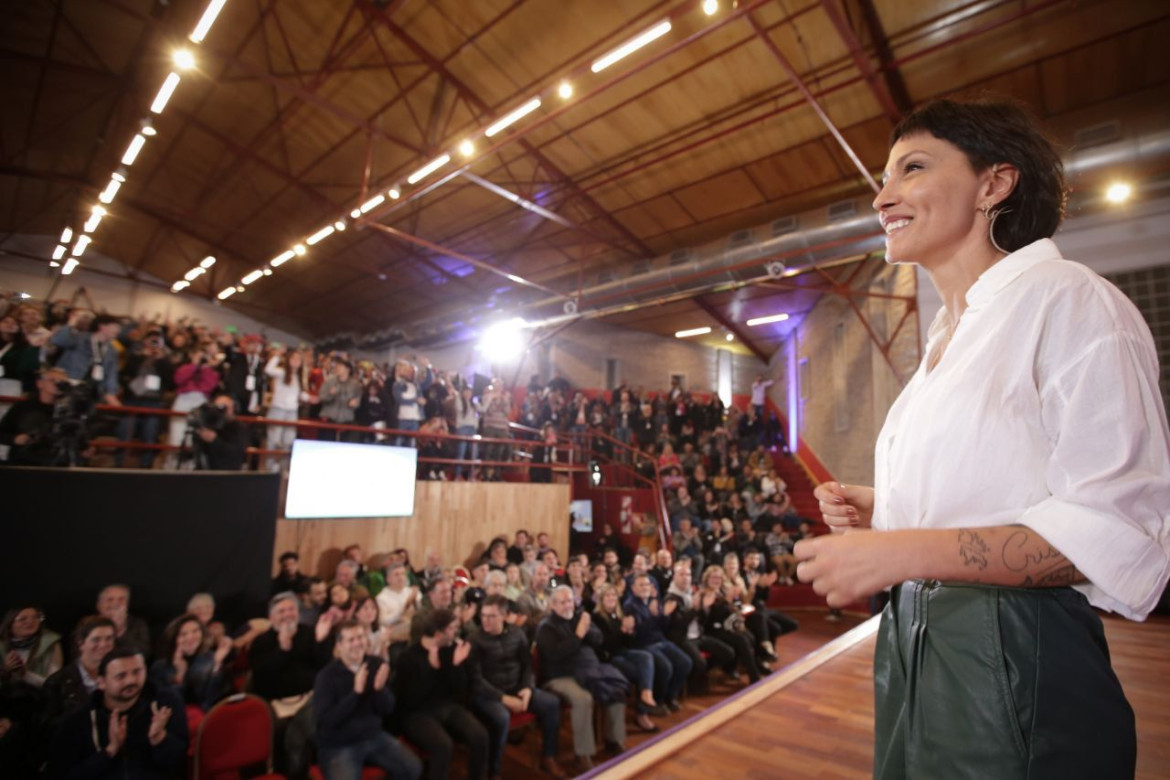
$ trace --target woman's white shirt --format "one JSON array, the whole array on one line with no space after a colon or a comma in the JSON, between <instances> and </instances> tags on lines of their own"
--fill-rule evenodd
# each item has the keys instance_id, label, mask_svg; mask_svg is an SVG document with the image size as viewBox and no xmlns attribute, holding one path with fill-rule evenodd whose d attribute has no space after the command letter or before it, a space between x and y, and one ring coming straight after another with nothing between
<instances>
[{"instance_id":1,"label":"woman's white shirt","mask_svg":"<svg viewBox=\"0 0 1170 780\"><path fill-rule=\"evenodd\" d=\"M408 585L398 592L394 591L387 587L382 589L375 599L379 608L379 621L383 627L390 628L403 620L406 604L411 594L417 589Z\"/></svg>"},{"instance_id":2,"label":"woman's white shirt","mask_svg":"<svg viewBox=\"0 0 1170 780\"><path fill-rule=\"evenodd\" d=\"M939 363L928 373L925 367L946 336L947 311L940 311L929 331L926 358L889 412L875 449L875 530L976 527L1021 524L1038 532L1083 573L1090 583L1077 586L1095 606L1141 621L1154 608L1170 576L1170 434L1159 388L1157 354L1147 326L1136 308L1120 291L1081 264L1062 259L1054 242L1044 239L1010 254L984 273L965 295L968 306Z\"/></svg>"},{"instance_id":3,"label":"woman's white shirt","mask_svg":"<svg viewBox=\"0 0 1170 780\"><path fill-rule=\"evenodd\" d=\"M274 356L266 365L265 372L271 379L272 396L269 408L296 412L299 404L301 388L298 372L294 371L292 375L292 382L286 384L284 380L285 373L280 364L280 356Z\"/></svg>"}]
</instances>

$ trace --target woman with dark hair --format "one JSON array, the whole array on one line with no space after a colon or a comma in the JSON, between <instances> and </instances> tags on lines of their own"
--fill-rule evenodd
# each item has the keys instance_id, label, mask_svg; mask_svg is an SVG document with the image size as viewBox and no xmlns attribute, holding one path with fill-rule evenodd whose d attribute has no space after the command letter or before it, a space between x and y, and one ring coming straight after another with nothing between
<instances>
[{"instance_id":1,"label":"woman with dark hair","mask_svg":"<svg viewBox=\"0 0 1170 780\"><path fill-rule=\"evenodd\" d=\"M456 442L456 460L463 461L469 452L472 462L478 458L478 444L470 438L477 434L482 410L478 399L473 396L473 387L465 384L460 390L455 405L455 433L460 436L467 437ZM472 467L457 466L455 470L455 477L458 481L462 476L470 479L472 475Z\"/></svg>"},{"instance_id":2,"label":"woman with dark hair","mask_svg":"<svg viewBox=\"0 0 1170 780\"><path fill-rule=\"evenodd\" d=\"M639 690L639 696L635 708L635 723L645 732L656 732L660 729L650 718L650 714L667 715L666 708L657 703L654 697L655 659L650 652L637 648L635 644L635 619L633 615L626 615L621 606L620 594L615 586L607 584L600 587L595 594L596 604L593 611L593 616L603 636L603 642L599 656L602 661L612 664Z\"/></svg>"},{"instance_id":3,"label":"woman with dark hair","mask_svg":"<svg viewBox=\"0 0 1170 780\"><path fill-rule=\"evenodd\" d=\"M230 692L230 681L222 665L232 648L231 640L222 636L213 651L203 649L205 636L203 624L196 615L188 613L176 618L165 629L158 659L152 664L150 672L152 680L159 686L172 688L185 702L206 712L221 698Z\"/></svg>"},{"instance_id":4,"label":"woman with dark hair","mask_svg":"<svg viewBox=\"0 0 1170 780\"><path fill-rule=\"evenodd\" d=\"M265 372L270 379L271 401L265 416L275 420L292 421L297 420L299 405L308 397L303 380L304 358L300 351L290 348L282 354L274 355L266 365ZM296 438L296 427L291 425L268 425L266 447L270 450L290 450ZM269 456L269 470L280 471L281 461L279 457Z\"/></svg>"},{"instance_id":5,"label":"woman with dark hair","mask_svg":"<svg viewBox=\"0 0 1170 780\"><path fill-rule=\"evenodd\" d=\"M45 698L43 720L46 732L51 733L65 716L85 705L91 695L97 688L98 669L102 658L114 648L116 640L116 629L114 623L107 618L95 615L81 619L73 633L72 642L75 651L75 660L50 676L43 687Z\"/></svg>"},{"instance_id":6,"label":"woman with dark hair","mask_svg":"<svg viewBox=\"0 0 1170 780\"><path fill-rule=\"evenodd\" d=\"M31 605L25 605L8 611L0 627L0 680L4 685L23 683L38 689L44 685L46 679L63 666L63 655L60 635L44 627L44 618L39 608Z\"/></svg>"},{"instance_id":7,"label":"woman with dark hair","mask_svg":"<svg viewBox=\"0 0 1170 780\"><path fill-rule=\"evenodd\" d=\"M944 303L930 329L923 363L890 410L875 447L875 487L822 483L815 492L832 529L858 531L799 541L799 576L837 608L891 587L875 655L875 777L1132 777L1135 769L1135 718L1111 666L1102 625L1090 604L1140 621L1154 608L1170 576L1170 450L1153 340L1138 311L1118 290L1084 266L1064 260L1050 238L1061 220L1065 193L1060 158L1024 111L1011 103L940 101L921 108L896 127L882 188L874 202L887 236L887 261L919 264L931 277Z\"/></svg>"}]
</instances>

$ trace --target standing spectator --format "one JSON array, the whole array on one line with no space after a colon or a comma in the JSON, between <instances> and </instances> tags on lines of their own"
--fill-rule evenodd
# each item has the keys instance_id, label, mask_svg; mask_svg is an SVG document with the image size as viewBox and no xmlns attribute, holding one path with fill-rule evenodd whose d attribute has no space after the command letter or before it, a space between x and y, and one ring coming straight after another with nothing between
<instances>
[{"instance_id":1,"label":"standing spectator","mask_svg":"<svg viewBox=\"0 0 1170 780\"><path fill-rule=\"evenodd\" d=\"M477 435L482 409L478 399L473 397L473 388L469 385L464 385L460 390L455 405L455 431L458 436L471 437ZM469 451L472 462L478 458L478 446L476 442L466 439L462 439L457 442L456 449L456 459L462 462ZM455 472L455 478L460 479L463 475L469 480L472 476L473 471L472 467L457 466Z\"/></svg>"},{"instance_id":2,"label":"standing spectator","mask_svg":"<svg viewBox=\"0 0 1170 780\"><path fill-rule=\"evenodd\" d=\"M124 391L124 400L127 406L157 409L165 408L163 396L173 389L173 368L166 351L161 332L156 330L148 333L141 344L127 356L120 378ZM117 433L119 441L126 442L135 440L156 445L162 419L161 415L149 414L139 416L127 413L118 419ZM151 468L155 455L155 451L143 448L138 458L140 468ZM121 467L125 457L125 451L120 448L115 456L115 465Z\"/></svg>"},{"instance_id":3,"label":"standing spectator","mask_svg":"<svg viewBox=\"0 0 1170 780\"><path fill-rule=\"evenodd\" d=\"M485 404L483 416L483 436L488 439L502 440L511 438L509 425L512 408L512 396L493 381L485 393ZM510 446L502 441L493 441L485 445L485 461L504 462L510 460ZM498 482L502 472L501 465L492 465L485 468L485 479Z\"/></svg>"},{"instance_id":4,"label":"standing spectator","mask_svg":"<svg viewBox=\"0 0 1170 780\"><path fill-rule=\"evenodd\" d=\"M394 422L394 406L392 397L385 385L383 376L375 369L364 384L360 402L355 414L355 422L360 425L381 429L389 427ZM362 441L369 442L384 442L388 437L384 434L361 433Z\"/></svg>"},{"instance_id":5,"label":"standing spectator","mask_svg":"<svg viewBox=\"0 0 1170 780\"><path fill-rule=\"evenodd\" d=\"M556 760L558 749L557 740L560 722L560 706L556 696L535 687L529 643L523 631L506 624L505 617L509 608L507 599L499 595L487 596L481 606L480 615L482 630L471 635L473 650L471 658L472 707L487 724L492 739L489 757L489 773L493 778L501 775L500 763L512 714L532 711L540 724L543 738L541 768L553 777L567 777Z\"/></svg>"},{"instance_id":6,"label":"standing spectator","mask_svg":"<svg viewBox=\"0 0 1170 780\"><path fill-rule=\"evenodd\" d=\"M229 343L226 348L224 383L227 392L235 400L236 408L245 414L259 414L265 393L266 377L266 368L261 353L263 341L259 335L251 334L240 339L238 350Z\"/></svg>"},{"instance_id":7,"label":"standing spectator","mask_svg":"<svg viewBox=\"0 0 1170 780\"><path fill-rule=\"evenodd\" d=\"M136 648L147 658L152 644L149 629L144 619L129 614L131 591L128 586L121 584L112 584L105 587L98 595L96 607L98 614L112 621L116 630L116 645L120 648Z\"/></svg>"},{"instance_id":8,"label":"standing spectator","mask_svg":"<svg viewBox=\"0 0 1170 780\"><path fill-rule=\"evenodd\" d=\"M392 395L397 408L396 429L403 431L417 431L424 417L426 399L424 394L434 379L432 367L429 360L415 356L416 361L425 362L425 371L420 381L417 375L418 369L415 363L402 360L395 365L395 378L392 388ZM399 436L396 441L397 446L414 446L413 438Z\"/></svg>"},{"instance_id":9,"label":"standing spectator","mask_svg":"<svg viewBox=\"0 0 1170 780\"><path fill-rule=\"evenodd\" d=\"M467 660L473 647L457 637L460 626L458 619L449 609L437 609L429 614L422 627L420 638L401 654L395 682L404 734L414 744L426 751L429 761L428 776L434 780L445 780L449 775L455 741L467 744L469 751L468 777L480 780L486 775L489 751L488 735L482 724L461 703L468 693L469 681Z\"/></svg>"},{"instance_id":10,"label":"standing spectator","mask_svg":"<svg viewBox=\"0 0 1170 780\"><path fill-rule=\"evenodd\" d=\"M563 586L555 590L552 599L552 612L537 627L536 643L540 656L541 672L545 688L569 703L575 752L581 768L587 771L593 767L592 757L596 750L592 723L595 698L606 711L606 747L617 754L623 751L626 737L625 720L625 701L628 683L619 671L610 665L601 663L596 652L604 643L600 630L592 624L589 612L575 612L572 589ZM585 680L590 687L586 689L579 680Z\"/></svg>"},{"instance_id":11,"label":"standing spectator","mask_svg":"<svg viewBox=\"0 0 1170 780\"><path fill-rule=\"evenodd\" d=\"M347 361L339 359L333 362L333 373L324 382L320 390L321 410L320 414L323 421L345 424L353 424L355 417L355 412L360 402L362 391L360 382L352 376L352 365ZM338 430L321 430L319 436L324 440L338 441ZM339 438L343 441L352 441L355 437L348 431L344 431Z\"/></svg>"},{"instance_id":12,"label":"standing spectator","mask_svg":"<svg viewBox=\"0 0 1170 780\"><path fill-rule=\"evenodd\" d=\"M31 345L21 330L18 320L13 314L6 314L0 318L0 395L15 396L33 389L37 372L40 366L39 350Z\"/></svg>"},{"instance_id":13,"label":"standing spectator","mask_svg":"<svg viewBox=\"0 0 1170 780\"><path fill-rule=\"evenodd\" d=\"M180 775L188 746L188 730L185 707L170 689L157 689L147 680L145 660L140 652L131 648L119 648L107 654L101 661L98 671L99 691L95 691L86 707L66 717L53 740L48 773L50 777L166 778Z\"/></svg>"},{"instance_id":14,"label":"standing spectator","mask_svg":"<svg viewBox=\"0 0 1170 780\"><path fill-rule=\"evenodd\" d=\"M174 377L176 395L171 410L185 414L205 404L220 382L220 376L216 368L220 358L210 353L211 345L201 345L189 354L188 361L176 369ZM185 416L174 416L170 419L168 442L171 446L177 448L183 445L188 423ZM179 462L179 452L173 451L168 454L167 461L169 468L176 468Z\"/></svg>"},{"instance_id":15,"label":"standing spectator","mask_svg":"<svg viewBox=\"0 0 1170 780\"><path fill-rule=\"evenodd\" d=\"M764 374L758 374L753 382L751 386L751 406L758 420L763 420L766 401L766 389L774 384L774 380L770 379L765 380Z\"/></svg>"},{"instance_id":16,"label":"standing spectator","mask_svg":"<svg viewBox=\"0 0 1170 780\"><path fill-rule=\"evenodd\" d=\"M103 314L94 318L88 328L84 327L89 321L89 313L83 310L74 310L70 315L68 323L49 338L50 343L61 351L56 363L57 367L64 368L70 379L91 383L97 398L109 405L119 405L117 368L118 354L113 342L120 329L119 320L111 315Z\"/></svg>"},{"instance_id":17,"label":"standing spectator","mask_svg":"<svg viewBox=\"0 0 1170 780\"><path fill-rule=\"evenodd\" d=\"M272 394L270 404L266 414L269 419L291 422L297 420L299 405L308 398L303 382L304 366L302 353L294 349L289 349L285 353L272 356L264 370L271 382ZM291 425L271 425L267 425L266 448L270 450L290 450L296 437L296 427ZM279 471L283 460L278 456L269 456L269 470ZM281 590L295 590L295 588L281 588Z\"/></svg>"},{"instance_id":18,"label":"standing spectator","mask_svg":"<svg viewBox=\"0 0 1170 780\"><path fill-rule=\"evenodd\" d=\"M315 731L321 766L326 780L351 780L360 777L362 766L375 766L387 772L393 780L418 778L422 771L421 761L382 728L382 721L394 712L395 700L388 684L390 667L383 659L367 653L365 628L354 621L344 621L336 627L336 657L318 673L314 686Z\"/></svg>"},{"instance_id":19,"label":"standing spectator","mask_svg":"<svg viewBox=\"0 0 1170 780\"><path fill-rule=\"evenodd\" d=\"M59 456L52 439L54 409L61 392L59 384L66 381L65 371L58 368L43 368L37 380L35 395L13 404L0 420L0 444L9 448L7 462L12 465L49 466L58 464Z\"/></svg>"}]
</instances>

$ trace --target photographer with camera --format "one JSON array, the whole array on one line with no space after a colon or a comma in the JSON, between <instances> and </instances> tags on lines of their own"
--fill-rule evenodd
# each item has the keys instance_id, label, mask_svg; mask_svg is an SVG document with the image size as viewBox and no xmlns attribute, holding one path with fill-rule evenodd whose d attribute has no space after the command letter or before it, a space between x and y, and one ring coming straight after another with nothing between
<instances>
[{"instance_id":1,"label":"photographer with camera","mask_svg":"<svg viewBox=\"0 0 1170 780\"><path fill-rule=\"evenodd\" d=\"M188 421L193 434L192 441L196 470L224 470L239 471L244 463L247 445L247 431L235 418L235 402L231 396L225 393L216 396L213 402L199 407L190 413Z\"/></svg>"},{"instance_id":2,"label":"photographer with camera","mask_svg":"<svg viewBox=\"0 0 1170 780\"><path fill-rule=\"evenodd\" d=\"M174 381L176 394L172 410L186 414L206 403L221 381L218 366L222 360L222 356L216 355L214 343L204 342L191 349L188 361L174 371ZM188 425L185 417L173 416L169 424L168 443L175 448L183 445ZM168 454L167 468L176 468L180 460L177 451Z\"/></svg>"},{"instance_id":3,"label":"photographer with camera","mask_svg":"<svg viewBox=\"0 0 1170 780\"><path fill-rule=\"evenodd\" d=\"M13 405L0 421L0 461L12 465L53 466L53 449L50 435L53 429L56 404L62 393L61 387L69 385L67 374L62 368L46 368L41 370L38 376L35 395Z\"/></svg>"},{"instance_id":4,"label":"photographer with camera","mask_svg":"<svg viewBox=\"0 0 1170 780\"><path fill-rule=\"evenodd\" d=\"M153 329L147 333L146 337L127 358L120 376L121 382L125 390L125 403L129 406L157 409L164 409L163 394L173 387L173 371L160 329ZM153 444L157 442L161 419L158 415L139 415L126 414L118 420L117 435L119 441L124 442L135 440ZM149 469L153 462L156 451L145 449L138 452L139 468ZM115 456L115 465L121 467L126 455L125 450L119 450Z\"/></svg>"},{"instance_id":5,"label":"photographer with camera","mask_svg":"<svg viewBox=\"0 0 1170 780\"><path fill-rule=\"evenodd\" d=\"M63 369L71 380L87 382L94 390L94 396L109 405L119 406L117 377L118 353L112 342L122 328L117 317L105 313L94 318L91 312L83 309L74 309L69 315L67 324L50 336L49 343L61 351L55 365Z\"/></svg>"}]
</instances>

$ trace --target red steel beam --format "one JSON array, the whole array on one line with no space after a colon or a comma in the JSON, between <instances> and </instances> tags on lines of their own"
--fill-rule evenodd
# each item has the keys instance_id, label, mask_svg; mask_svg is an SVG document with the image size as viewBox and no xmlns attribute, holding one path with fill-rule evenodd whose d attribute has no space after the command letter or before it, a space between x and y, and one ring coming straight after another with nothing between
<instances>
[{"instance_id":1,"label":"red steel beam","mask_svg":"<svg viewBox=\"0 0 1170 780\"><path fill-rule=\"evenodd\" d=\"M855 64L864 77L879 104L889 119L896 124L901 118L903 112L895 102L886 83L873 67L868 55L863 49L837 0L822 0L822 6L842 41L846 45Z\"/></svg>"},{"instance_id":2,"label":"red steel beam","mask_svg":"<svg viewBox=\"0 0 1170 780\"><path fill-rule=\"evenodd\" d=\"M911 112L914 104L900 71L890 65L894 58L890 43L872 0L858 0L864 22L874 46L886 88L900 116Z\"/></svg>"}]
</instances>

